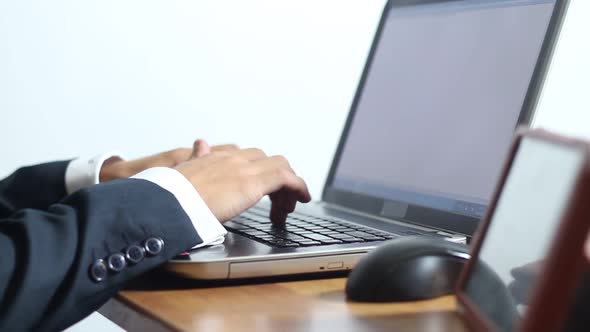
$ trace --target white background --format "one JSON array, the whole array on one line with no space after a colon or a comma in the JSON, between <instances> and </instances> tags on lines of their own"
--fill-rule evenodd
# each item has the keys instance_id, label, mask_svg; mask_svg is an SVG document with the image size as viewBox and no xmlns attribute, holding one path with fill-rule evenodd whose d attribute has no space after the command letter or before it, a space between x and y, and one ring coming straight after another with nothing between
<instances>
[{"instance_id":1,"label":"white background","mask_svg":"<svg viewBox=\"0 0 590 332\"><path fill-rule=\"evenodd\" d=\"M299 173L308 180L313 193L319 194L330 163L378 21L383 1L310 1L218 1L79 1L75 0L27 1L0 1L0 107L3 123L0 130L0 175L7 174L19 165L116 149L134 157L182 145L189 146L195 138L204 137L215 143L235 142L244 147L259 146L271 154L285 154Z\"/></svg>"},{"instance_id":2,"label":"white background","mask_svg":"<svg viewBox=\"0 0 590 332\"><path fill-rule=\"evenodd\" d=\"M101 152L114 149L135 157L179 146L189 146L193 139L203 136L215 143L235 142L243 146L258 146L273 154L285 154L296 169L308 182L313 195L319 196L326 175L360 75L384 0L320 0L276 1L268 0L152 1L0 0L0 171L0 178L20 165ZM586 37L590 7L588 1L572 0L566 24L538 113L537 123L566 132L590 137L589 74L590 47Z\"/></svg>"},{"instance_id":3,"label":"white background","mask_svg":"<svg viewBox=\"0 0 590 332\"><path fill-rule=\"evenodd\" d=\"M273 154L285 154L299 173L308 181L313 195L319 195L359 78L384 0L252 0L80 1L76 0L20 1L0 0L0 177L25 164L117 149L135 157L182 145L188 146L196 137L204 137L215 143L235 142L243 146L259 146ZM566 23L537 117L537 123L563 132L590 137L590 64L590 47L586 33L590 28L590 1L572 0Z\"/></svg>"}]
</instances>

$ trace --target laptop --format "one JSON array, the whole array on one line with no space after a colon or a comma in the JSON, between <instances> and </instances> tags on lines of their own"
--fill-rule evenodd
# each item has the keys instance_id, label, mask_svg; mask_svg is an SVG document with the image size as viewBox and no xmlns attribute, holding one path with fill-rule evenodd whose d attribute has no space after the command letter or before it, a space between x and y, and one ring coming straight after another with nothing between
<instances>
[{"instance_id":1,"label":"laptop","mask_svg":"<svg viewBox=\"0 0 590 332\"><path fill-rule=\"evenodd\" d=\"M186 277L204 279L233 279L349 270L369 251L385 241L402 236L444 237L452 241L465 243L472 235L484 214L516 127L530 123L567 3L561 0L390 0L386 4L322 194L320 201L298 206L283 226L273 226L269 219L269 205L262 203L223 225L229 230L224 244L196 250L171 260L167 268Z\"/></svg>"},{"instance_id":2,"label":"laptop","mask_svg":"<svg viewBox=\"0 0 590 332\"><path fill-rule=\"evenodd\" d=\"M575 294L587 262L583 256L583 249L590 226L590 145L586 142L563 138L541 131L534 131L518 135L511 150L497 189L481 228L474 239L471 259L463 271L457 286L457 294L461 316L472 331L555 331L588 329L573 324L582 317L568 317L567 313L575 301ZM510 243L510 250L506 250L506 243Z\"/></svg>"}]
</instances>

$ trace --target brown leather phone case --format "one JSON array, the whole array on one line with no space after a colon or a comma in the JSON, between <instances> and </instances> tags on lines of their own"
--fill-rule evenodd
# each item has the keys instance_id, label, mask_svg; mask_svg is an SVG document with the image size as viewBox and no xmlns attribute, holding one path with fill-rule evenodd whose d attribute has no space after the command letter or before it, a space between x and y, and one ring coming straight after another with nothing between
<instances>
[{"instance_id":1,"label":"brown leather phone case","mask_svg":"<svg viewBox=\"0 0 590 332\"><path fill-rule=\"evenodd\" d=\"M530 302L525 315L514 330L522 332L556 331L561 328L578 284L579 277L586 263L583 253L583 246L588 234L590 223L590 146L589 142L564 137L541 130L519 130L514 140L493 197L481 225L475 235L472 244L472 257L462 272L456 287L458 301L467 323L474 331L498 331L497 327L492 322L471 299L465 290L469 276L474 270L475 263L478 259L481 247L489 227L500 197L521 142L525 138L548 141L555 145L578 149L583 155L583 163L577 175L563 215L550 245L548 254L535 285L530 294ZM517 244L506 243L508 246Z\"/></svg>"}]
</instances>

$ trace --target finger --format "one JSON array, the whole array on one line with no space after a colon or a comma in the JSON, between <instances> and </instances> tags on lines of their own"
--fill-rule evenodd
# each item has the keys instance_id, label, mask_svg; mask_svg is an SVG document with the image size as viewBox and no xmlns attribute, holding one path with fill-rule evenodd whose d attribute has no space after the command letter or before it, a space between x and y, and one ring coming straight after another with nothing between
<instances>
[{"instance_id":1,"label":"finger","mask_svg":"<svg viewBox=\"0 0 590 332\"><path fill-rule=\"evenodd\" d=\"M193 158L192 159L201 157L210 153L211 149L207 142L203 139L197 139L193 144L193 150L191 158Z\"/></svg>"},{"instance_id":2,"label":"finger","mask_svg":"<svg viewBox=\"0 0 590 332\"><path fill-rule=\"evenodd\" d=\"M297 200L296 196L292 192L282 189L278 191L269 195L271 202L270 218L273 223L278 223L280 224L285 223L288 214L294 211L296 206Z\"/></svg>"},{"instance_id":3,"label":"finger","mask_svg":"<svg viewBox=\"0 0 590 332\"><path fill-rule=\"evenodd\" d=\"M157 158L158 156L166 162L172 163L168 166L173 166L177 164L185 161L189 159L192 153L192 149L190 148L177 148L161 154L154 155L153 157Z\"/></svg>"},{"instance_id":4,"label":"finger","mask_svg":"<svg viewBox=\"0 0 590 332\"><path fill-rule=\"evenodd\" d=\"M311 196L304 180L296 175L292 174L287 181L280 181L278 186L268 190L269 193L273 193L275 197L272 201L271 218L273 221L284 222L284 220L289 213L293 212L296 206L297 202L307 203L307 202L311 201Z\"/></svg>"},{"instance_id":5,"label":"finger","mask_svg":"<svg viewBox=\"0 0 590 332\"><path fill-rule=\"evenodd\" d=\"M269 217L272 223L274 224L281 225L286 223L287 215L288 217L289 212L288 212L280 206L274 202L271 204L271 208Z\"/></svg>"},{"instance_id":6,"label":"finger","mask_svg":"<svg viewBox=\"0 0 590 332\"><path fill-rule=\"evenodd\" d=\"M295 194L291 191L284 189L282 189L274 193L269 196L271 200L273 205L281 209L288 214L294 211L297 203L297 198Z\"/></svg>"},{"instance_id":7,"label":"finger","mask_svg":"<svg viewBox=\"0 0 590 332\"><path fill-rule=\"evenodd\" d=\"M285 162L276 159L268 158L263 160L255 162L255 166L258 167L259 176L264 194L271 194L283 189L294 195L294 200L306 203L311 200L311 196L304 180L293 173L293 172L288 165L277 166Z\"/></svg>"},{"instance_id":8,"label":"finger","mask_svg":"<svg viewBox=\"0 0 590 332\"><path fill-rule=\"evenodd\" d=\"M222 145L216 145L211 147L211 151L213 152L230 151L234 151L239 150L239 146L235 144L226 144Z\"/></svg>"},{"instance_id":9,"label":"finger","mask_svg":"<svg viewBox=\"0 0 590 332\"><path fill-rule=\"evenodd\" d=\"M252 161L261 160L267 158L266 153L260 149L256 148L250 148L246 149L243 149L234 151L229 154L233 155Z\"/></svg>"}]
</instances>

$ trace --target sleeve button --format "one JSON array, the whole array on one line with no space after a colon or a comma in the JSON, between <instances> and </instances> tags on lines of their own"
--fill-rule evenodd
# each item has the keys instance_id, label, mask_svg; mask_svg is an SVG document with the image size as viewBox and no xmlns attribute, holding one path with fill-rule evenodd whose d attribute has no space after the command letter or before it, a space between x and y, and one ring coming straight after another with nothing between
<instances>
[{"instance_id":1,"label":"sleeve button","mask_svg":"<svg viewBox=\"0 0 590 332\"><path fill-rule=\"evenodd\" d=\"M162 251L164 246L164 242L162 239L155 237L151 237L146 240L145 239L144 246L145 250L149 255L153 256L157 255Z\"/></svg>"},{"instance_id":2,"label":"sleeve button","mask_svg":"<svg viewBox=\"0 0 590 332\"><path fill-rule=\"evenodd\" d=\"M108 272L106 262L102 259L98 259L90 266L89 273L92 280L97 283L103 281L106 277Z\"/></svg>"},{"instance_id":3,"label":"sleeve button","mask_svg":"<svg viewBox=\"0 0 590 332\"><path fill-rule=\"evenodd\" d=\"M116 253L111 255L108 257L108 267L111 271L115 272L119 272L123 270L126 266L126 261L124 256L120 253Z\"/></svg>"},{"instance_id":4,"label":"sleeve button","mask_svg":"<svg viewBox=\"0 0 590 332\"><path fill-rule=\"evenodd\" d=\"M133 264L136 264L142 261L145 256L145 249L142 247L138 245L132 245L127 248L125 252L125 256L127 260L128 261Z\"/></svg>"}]
</instances>

